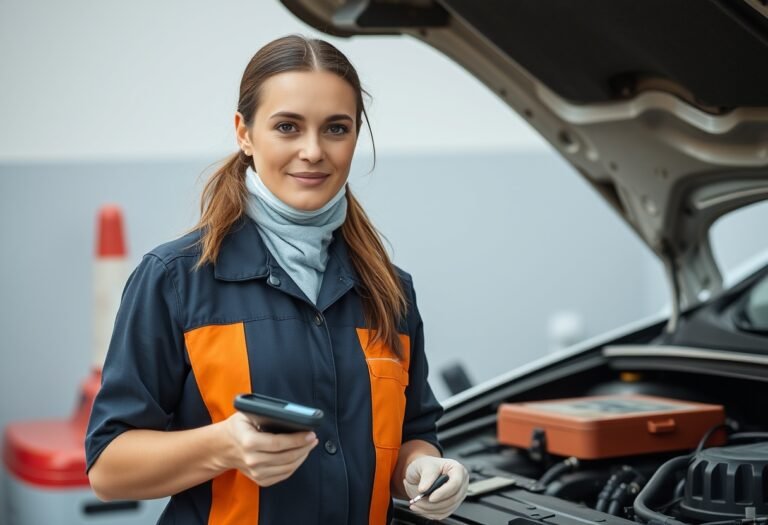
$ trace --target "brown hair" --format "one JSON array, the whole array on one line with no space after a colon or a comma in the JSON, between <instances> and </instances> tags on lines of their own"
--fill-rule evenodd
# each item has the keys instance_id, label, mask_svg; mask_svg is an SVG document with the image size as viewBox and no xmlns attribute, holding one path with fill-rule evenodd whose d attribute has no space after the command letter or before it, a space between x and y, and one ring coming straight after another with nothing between
<instances>
[{"instance_id":1,"label":"brown hair","mask_svg":"<svg viewBox=\"0 0 768 525\"><path fill-rule=\"evenodd\" d=\"M381 341L390 347L398 356L403 357L402 345L398 336L398 323L405 315L407 303L398 275L385 250L378 234L359 203L347 188L347 216L341 228L342 234L349 247L350 259L362 282L361 290L366 326L375 331L370 343ZM356 71L345 55L328 42L292 35L274 40L260 49L249 62L242 77L237 110L241 113L246 126L251 126L258 106L261 87L269 77L283 72L324 70L334 73L348 82L356 92L356 128L358 135L362 125L362 117L368 118L363 102L363 91ZM200 230L202 253L197 267L216 262L222 242L232 225L244 214L246 198L245 173L252 159L241 151L227 158L205 185L201 199L201 218L193 230Z\"/></svg>"}]
</instances>

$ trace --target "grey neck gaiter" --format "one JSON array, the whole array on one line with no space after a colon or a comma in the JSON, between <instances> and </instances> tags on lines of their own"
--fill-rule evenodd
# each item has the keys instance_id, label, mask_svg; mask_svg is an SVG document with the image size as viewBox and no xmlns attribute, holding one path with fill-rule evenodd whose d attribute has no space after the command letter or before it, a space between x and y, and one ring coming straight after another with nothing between
<instances>
[{"instance_id":1,"label":"grey neck gaiter","mask_svg":"<svg viewBox=\"0 0 768 525\"><path fill-rule=\"evenodd\" d=\"M333 232L342 225L346 217L347 205L345 185L323 208L311 211L299 210L287 205L275 196L264 184L256 172L249 167L246 173L246 187L249 193L246 205L246 213L256 224L261 237L272 255L312 303L316 304L323 276L328 260L328 247L331 243Z\"/></svg>"}]
</instances>

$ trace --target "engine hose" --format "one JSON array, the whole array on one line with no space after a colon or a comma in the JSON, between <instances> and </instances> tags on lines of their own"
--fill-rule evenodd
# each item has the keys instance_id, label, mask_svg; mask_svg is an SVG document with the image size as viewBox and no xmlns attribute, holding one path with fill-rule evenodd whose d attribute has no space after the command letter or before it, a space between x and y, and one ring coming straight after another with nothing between
<instances>
[{"instance_id":1,"label":"engine hose","mask_svg":"<svg viewBox=\"0 0 768 525\"><path fill-rule=\"evenodd\" d=\"M673 458L661 465L635 499L633 507L635 512L635 516L648 523L654 525L685 525L684 523L673 518L652 510L649 505L656 505L663 496L661 493L665 483L671 475L687 466L693 456L687 455Z\"/></svg>"},{"instance_id":2,"label":"engine hose","mask_svg":"<svg viewBox=\"0 0 768 525\"><path fill-rule=\"evenodd\" d=\"M574 457L570 457L556 464L549 468L540 478L537 483L542 486L546 486L547 485L559 477L564 473L571 470L575 470L579 465L579 460Z\"/></svg>"},{"instance_id":3,"label":"engine hose","mask_svg":"<svg viewBox=\"0 0 768 525\"><path fill-rule=\"evenodd\" d=\"M605 484L598 496L595 509L602 512L605 512L608 506L609 499L617 486L626 481L634 474L638 473L631 467L624 465L620 470L612 475Z\"/></svg>"},{"instance_id":4,"label":"engine hose","mask_svg":"<svg viewBox=\"0 0 768 525\"><path fill-rule=\"evenodd\" d=\"M630 483L623 483L615 490L610 499L608 504L607 513L612 515L619 516L621 511L625 509L642 487L642 483L644 482L644 477L638 474Z\"/></svg>"},{"instance_id":5,"label":"engine hose","mask_svg":"<svg viewBox=\"0 0 768 525\"><path fill-rule=\"evenodd\" d=\"M764 432L737 432L739 433L734 433L729 436L729 441L748 440L768 440L768 433Z\"/></svg>"},{"instance_id":6,"label":"engine hose","mask_svg":"<svg viewBox=\"0 0 768 525\"><path fill-rule=\"evenodd\" d=\"M677 484L675 488L673 497L675 498L679 498L683 496L686 481L685 478L681 478L679 482Z\"/></svg>"},{"instance_id":7,"label":"engine hose","mask_svg":"<svg viewBox=\"0 0 768 525\"><path fill-rule=\"evenodd\" d=\"M609 514L616 516L621 508L622 504L625 499L626 494L626 489L629 485L625 482L622 482L613 492L609 500L606 512Z\"/></svg>"},{"instance_id":8,"label":"engine hose","mask_svg":"<svg viewBox=\"0 0 768 525\"><path fill-rule=\"evenodd\" d=\"M695 450L695 455L702 451L712 435L717 431L721 429L734 432L738 429L737 423L731 420L726 419L724 423L715 425L709 428L702 437L699 442Z\"/></svg>"}]
</instances>

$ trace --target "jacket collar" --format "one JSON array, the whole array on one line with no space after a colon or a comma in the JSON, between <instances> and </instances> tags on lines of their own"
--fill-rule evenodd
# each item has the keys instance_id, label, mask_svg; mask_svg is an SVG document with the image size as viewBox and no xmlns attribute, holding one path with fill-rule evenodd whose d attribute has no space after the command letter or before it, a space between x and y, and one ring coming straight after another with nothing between
<instances>
[{"instance_id":1,"label":"jacket collar","mask_svg":"<svg viewBox=\"0 0 768 525\"><path fill-rule=\"evenodd\" d=\"M278 264L271 256L262 239L253 220L244 215L233 224L223 241L214 268L214 278L225 281L240 281L263 278L269 275ZM339 228L333 234L334 238L329 247L329 261L325 273L337 277L344 277L358 284L359 278L350 261L348 248Z\"/></svg>"},{"instance_id":2,"label":"jacket collar","mask_svg":"<svg viewBox=\"0 0 768 525\"><path fill-rule=\"evenodd\" d=\"M241 281L266 277L269 272L268 265L270 256L257 230L255 223L245 216L241 216L232 226L224 238L214 268L214 275L216 279L227 281Z\"/></svg>"}]
</instances>

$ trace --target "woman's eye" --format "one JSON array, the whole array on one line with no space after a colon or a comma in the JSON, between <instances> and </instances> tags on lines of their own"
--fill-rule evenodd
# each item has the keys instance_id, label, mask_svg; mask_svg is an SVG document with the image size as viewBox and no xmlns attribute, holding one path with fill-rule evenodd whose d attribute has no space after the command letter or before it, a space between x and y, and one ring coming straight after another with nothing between
<instances>
[{"instance_id":1,"label":"woman's eye","mask_svg":"<svg viewBox=\"0 0 768 525\"><path fill-rule=\"evenodd\" d=\"M295 130L295 126L291 123L284 122L277 125L276 128L279 132L287 133L291 132Z\"/></svg>"},{"instance_id":2,"label":"woman's eye","mask_svg":"<svg viewBox=\"0 0 768 525\"><path fill-rule=\"evenodd\" d=\"M336 135L340 135L344 134L348 131L348 127L344 125L338 124L331 124L328 129L331 134Z\"/></svg>"}]
</instances>

